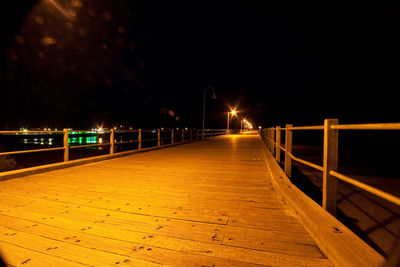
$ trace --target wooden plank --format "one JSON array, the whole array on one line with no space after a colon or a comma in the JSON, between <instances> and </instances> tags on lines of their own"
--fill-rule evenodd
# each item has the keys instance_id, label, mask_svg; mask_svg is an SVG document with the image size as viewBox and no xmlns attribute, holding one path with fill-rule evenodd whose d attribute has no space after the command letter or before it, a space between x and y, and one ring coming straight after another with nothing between
<instances>
[{"instance_id":1,"label":"wooden plank","mask_svg":"<svg viewBox=\"0 0 400 267\"><path fill-rule=\"evenodd\" d=\"M153 188L144 188L136 189L136 187L128 187L121 192L120 187L102 184L93 184L81 182L79 188L82 187L94 192L103 192L116 195L132 195L134 196L139 195L151 197L162 195L167 196L172 199L181 198L183 197L193 199L198 199L202 201L208 200L227 201L245 201L249 202L262 203L274 201L275 203L278 198L274 195L262 193L262 194L253 194L238 192L233 193L223 192L213 193L215 192L199 191L194 192L182 189L183 190L175 191L167 190L161 187ZM63 188L61 184L66 183L62 180L56 179L57 177L52 178L52 183L43 184L44 187L58 187ZM29 177L36 178L39 178L35 175ZM278 199L277 203L282 203L282 201ZM76 183L72 186L76 188ZM21 181L25 183L29 181ZM10 183L6 186L9 187Z\"/></svg>"},{"instance_id":2,"label":"wooden plank","mask_svg":"<svg viewBox=\"0 0 400 267\"><path fill-rule=\"evenodd\" d=\"M279 209L283 210L287 208L279 198L267 199L262 202L247 200L235 200L231 199L227 200L219 198L198 198L194 195L171 193L160 191L132 191L128 193L124 191L117 194L104 190L99 189L93 190L89 190L87 186L83 188L77 188L76 185L57 185L53 183L49 183L39 184L25 181L17 185L7 186L6 193L13 189L17 194L19 190L24 195L29 194L38 187L45 188L40 191L51 199L51 195L55 198L62 193L70 196L71 197L78 197L87 201L103 200L109 202L117 201L141 203L144 205L151 201L161 202L165 203L167 201L172 204L179 206L181 201L184 199L188 206L199 208L208 208L213 204L217 203L218 206L214 205L211 209L216 210L225 211L231 209L233 204L238 209Z\"/></svg>"},{"instance_id":3,"label":"wooden plank","mask_svg":"<svg viewBox=\"0 0 400 267\"><path fill-rule=\"evenodd\" d=\"M104 212L93 209L88 209L84 207L77 208L72 205L67 208L62 205L46 205L45 201L36 200L32 201L21 201L21 198L13 199L10 198L6 199L3 194L0 203L0 207L4 208L0 211L9 214L10 210L16 208L32 212L40 212L46 214L45 218L54 217L64 218L82 222L94 222L95 224L101 221L102 225L106 225L143 233L155 233L166 236L215 243L223 240L224 236L229 239L240 240L248 240L252 242L256 239L263 243L274 245L277 249L270 249L266 246L260 250L275 251L280 251L281 242L285 242L284 245L291 242L295 244L315 245L315 243L311 240L303 233L291 233L283 232L285 229L281 226L282 231L262 231L258 229L248 229L244 232L243 230L236 227L223 227L216 225L204 224L189 222L185 222L167 219L154 218L134 216L127 214L121 214L118 212L109 212L104 215ZM14 205L17 200L19 205ZM240 247L246 247L243 243ZM290 255L294 250L288 252Z\"/></svg>"},{"instance_id":4,"label":"wooden plank","mask_svg":"<svg viewBox=\"0 0 400 267\"><path fill-rule=\"evenodd\" d=\"M139 233L156 233L164 236L176 238L182 238L207 242L213 242L217 241L213 237L215 233L214 229L206 228L203 232L199 225L190 220L185 224L181 224L176 220L165 218L135 215L127 213L115 212L107 210L103 210L74 205L47 205L42 201L36 201L32 203L26 202L19 202L16 206L13 201L1 199L0 205L2 214L21 214L32 214L36 212L44 215L38 219L44 222L50 218L57 218L73 220L81 223L83 229L86 224L95 225L100 224L112 228L116 227Z\"/></svg>"},{"instance_id":5,"label":"wooden plank","mask_svg":"<svg viewBox=\"0 0 400 267\"><path fill-rule=\"evenodd\" d=\"M3 182L0 191L0 227L21 232L22 239L38 242L48 239L63 243L67 252L62 257L76 259L74 255L69 256L70 251L80 246L84 248L136 259L179 266L219 265L224 266L330 266L331 262L321 252L299 222L295 213L286 207L272 186L258 141L257 136L239 136L234 147L229 137L217 138L202 144L194 144L168 149L60 170ZM32 242L21 240L27 247ZM101 260L114 259L105 257Z\"/></svg>"},{"instance_id":6,"label":"wooden plank","mask_svg":"<svg viewBox=\"0 0 400 267\"><path fill-rule=\"evenodd\" d=\"M28 265L41 267L56 266L69 266L73 267L77 266L81 267L86 265L76 262L69 260L62 259L57 257L46 254L41 253L31 249L27 249L22 247L18 245L12 244L7 243L0 240L0 247L4 253L2 255L6 264L10 266L21 266Z\"/></svg>"},{"instance_id":7,"label":"wooden plank","mask_svg":"<svg viewBox=\"0 0 400 267\"><path fill-rule=\"evenodd\" d=\"M112 155L109 154L87 158L84 158L70 161L54 163L50 164L32 167L4 172L0 173L0 181L3 181L42 173L46 173L52 171L79 166L96 162L118 158L135 154L139 154L144 152L163 149L168 148L179 145L179 144L168 144L161 147L153 147L145 148L141 150L132 150L123 152L119 152Z\"/></svg>"},{"instance_id":8,"label":"wooden plank","mask_svg":"<svg viewBox=\"0 0 400 267\"><path fill-rule=\"evenodd\" d=\"M79 198L79 201L83 201L87 203L96 202L100 202L113 203L117 205L133 205L146 206L151 202L153 206L170 207L178 208L182 207L195 210L206 209L212 213L221 215L227 211L237 213L249 210L256 212L260 211L263 212L270 210L274 210L273 213L280 211L283 215L288 209L284 204L277 201L277 198L275 202L266 202L262 203L250 201L226 200L194 199L186 196L173 198L157 194L153 194L149 193L147 196L143 194L115 194L106 192L96 192L78 189L74 191L66 190L62 190L59 188L53 188L47 187L40 192L40 194L31 191L36 188L36 186L26 185L29 187L20 187L6 190L5 193L12 193L48 199L59 199L59 196L68 197L74 197ZM233 202L237 205L237 211L231 211L232 203Z\"/></svg>"},{"instance_id":9,"label":"wooden plank","mask_svg":"<svg viewBox=\"0 0 400 267\"><path fill-rule=\"evenodd\" d=\"M64 193L62 194L52 195L47 192L43 192L39 190L33 191L32 192L28 191L23 192L23 194L29 194L33 196L40 197L47 199L55 199L69 203L73 203L101 208L105 207L109 209L119 209L122 211L133 212L135 213L151 215L159 212L160 207L165 214L165 209L171 210L170 214L164 215L171 218L178 218L185 219L178 216L182 213L190 214L194 215L201 214L208 214L211 216L220 216L214 221L218 223L225 223L227 220L219 220L222 216L227 216L231 217L233 221L240 221L240 212L242 211L236 209L228 211L216 211L208 209L194 208L190 205L186 208L185 206L170 207L157 205L156 201L152 201L152 207L147 207L148 203L144 202L137 205L131 201L127 202L123 201L113 201L113 203L108 199L104 199L80 200L80 195L67 195L63 197ZM257 220L262 215L264 215L263 220L271 220L288 222L296 220L291 214L288 214L286 210L268 210L252 209L246 208L246 216L247 220ZM16 194L16 191L12 192Z\"/></svg>"},{"instance_id":10,"label":"wooden plank","mask_svg":"<svg viewBox=\"0 0 400 267\"><path fill-rule=\"evenodd\" d=\"M96 176L96 178L87 177L87 182L79 182L79 184L86 187L92 191L103 192L108 192L115 193L116 190L119 190L122 185L129 186L123 193L139 193L145 191L151 191L157 188L162 187L165 191L176 192L187 192L192 193L204 191L209 193L214 192L218 196L220 192L218 190L222 183L230 183L225 181L220 181L219 184L210 184L206 187L199 184L189 187L181 188L172 186L164 182L146 181L126 183L123 182L123 177L121 177L120 186L110 184L106 184L104 180L102 184L96 184L90 183L89 179L98 179L104 178L101 176ZM70 183L66 182L59 186L55 183L55 179L49 181L44 181L32 183L28 181L21 181L21 184L26 184L26 183L49 186L60 188L66 187L77 188L76 183ZM253 189L250 193L253 195L257 195L264 196L264 199L268 199L265 195L272 191L272 187L271 189L264 188L263 190L255 190L261 186L267 187L266 183L265 183L252 186ZM238 191L241 185L238 182L237 185L231 185L227 186L226 191L220 193L228 193L229 191L233 191L233 196ZM190 179L197 179L197 177L187 177ZM272 195L270 201L276 199ZM13 184L8 184L11 188L15 183ZM246 191L246 187L243 187L243 191ZM239 194L243 194L243 192L238 192ZM145 183L153 183L151 185ZM166 176L167 179L171 177ZM66 178L70 178L67 175ZM233 190L228 190L231 188Z\"/></svg>"},{"instance_id":11,"label":"wooden plank","mask_svg":"<svg viewBox=\"0 0 400 267\"><path fill-rule=\"evenodd\" d=\"M293 255L248 249L200 242L196 242L189 240L181 239L174 241L165 237L152 234L136 234L130 231L117 228L110 229L110 228L98 225L93 225L88 229L87 225L84 232L81 223L55 217L45 222L61 228L66 228L77 232L106 237L111 239L122 240L140 244L146 246L155 247L184 252L210 256L232 260L242 261L244 258L246 262L257 264L262 264L272 266L286 266L295 264L297 266L317 266L319 263L323 266L330 266L330 264L326 259L309 257L301 257ZM31 221L35 222L38 220L44 222L36 215L32 214L38 218ZM77 240L81 240L82 235L76 234ZM17 211L14 211L13 215L17 215ZM40 216L44 215L38 214Z\"/></svg>"},{"instance_id":12,"label":"wooden plank","mask_svg":"<svg viewBox=\"0 0 400 267\"><path fill-rule=\"evenodd\" d=\"M168 250L153 246L146 246L152 250L145 249L141 250L132 250L135 247L145 246L140 243L133 243L119 240L111 239L82 232L76 232L57 227L51 226L41 223L32 222L21 219L7 216L6 218L8 222L7 227L14 230L47 237L53 240L57 240L63 242L67 242L76 245L117 254L130 257L147 260L147 261L160 262L160 258L156 255L153 255L154 252L148 252L144 254L140 252L151 251L157 249L165 253L172 250ZM213 260L209 256L190 253L185 253L187 257L192 257L193 259L202 260L209 258L208 261ZM172 258L168 261L161 261L167 264L174 264L176 263ZM226 260L225 261L230 264L234 264L236 261ZM0 226L5 224L0 221ZM320 252L317 256L323 255ZM80 240L77 244L76 240ZM177 253L173 253L175 257Z\"/></svg>"},{"instance_id":13,"label":"wooden plank","mask_svg":"<svg viewBox=\"0 0 400 267\"><path fill-rule=\"evenodd\" d=\"M0 242L33 250L43 254L42 259L46 255L50 255L64 260L70 262L86 265L108 266L116 264L123 266L130 266L134 265L147 266L160 266L161 264L142 260L129 257L96 249L91 249L76 245L78 239L75 239L75 243L69 243L40 236L0 226Z\"/></svg>"},{"instance_id":14,"label":"wooden plank","mask_svg":"<svg viewBox=\"0 0 400 267\"><path fill-rule=\"evenodd\" d=\"M182 212L188 214L200 215L203 214L220 218L228 216L233 218L237 217L246 212L246 217L268 216L280 216L283 220L288 221L296 220L288 209L281 203L281 205L274 205L269 208L263 208L253 207L248 202L246 206L237 205L237 209L232 209L232 204L223 207L215 208L210 205L219 205L219 202L211 201L204 201L200 204L193 203L190 199L185 199L184 203L182 206L183 198L176 199L176 201L169 201L166 206L166 199L159 199L155 198L149 199L141 199L129 197L122 199L116 199L114 194L110 197L103 194L92 194L85 192L80 193L78 189L74 193L62 191L39 190L44 187L32 185L28 185L14 189L8 188L6 192L23 196L28 196L51 200L61 201L67 203L73 203L102 208L104 205L109 209L114 209L119 208L131 212L140 213L145 211L152 212L150 211L158 212L158 209L169 210L173 212ZM221 222L218 219L216 221Z\"/></svg>"},{"instance_id":15,"label":"wooden plank","mask_svg":"<svg viewBox=\"0 0 400 267\"><path fill-rule=\"evenodd\" d=\"M287 231L290 226L286 225L285 229L277 230L271 230L259 229L244 227L232 227L228 225L226 226L217 226L218 232L224 235L224 239L235 238L237 237L242 239L245 238L259 240L261 243L262 241L275 240L285 242L290 242L314 245L316 244L312 238L305 232L304 228L300 228L298 232L292 231Z\"/></svg>"},{"instance_id":16,"label":"wooden plank","mask_svg":"<svg viewBox=\"0 0 400 267\"><path fill-rule=\"evenodd\" d=\"M321 252L317 245L308 245L300 243L286 242L266 242L265 240L244 238L236 237L235 238L231 237L224 237L222 244L230 246L255 249L257 250L272 251L276 251L284 254L288 254L304 256L308 257L312 256L316 257L325 258L325 257Z\"/></svg>"},{"instance_id":17,"label":"wooden plank","mask_svg":"<svg viewBox=\"0 0 400 267\"><path fill-rule=\"evenodd\" d=\"M196 222L202 222L220 224L226 224L228 220L227 216L219 215L208 215L207 212L201 213L202 212L195 213L186 211L179 207L175 209L166 207L155 207L150 204L144 205L132 205L132 208L130 203L123 202L117 203L117 204L101 200L96 200L96 202L90 200L88 201L83 201L77 198L69 199L66 198L61 195L59 195L51 200L58 202L66 204L73 204L80 205L86 207L91 207L96 208L105 209L109 211L118 211L128 213L166 218L171 218L191 221ZM280 214L276 215L272 214L270 216L271 219L280 220L284 220L291 217ZM30 196L36 197L38 200L42 198L37 195L32 195ZM50 199L46 196L42 196L43 199ZM9 191L16 196L15 191Z\"/></svg>"}]
</instances>

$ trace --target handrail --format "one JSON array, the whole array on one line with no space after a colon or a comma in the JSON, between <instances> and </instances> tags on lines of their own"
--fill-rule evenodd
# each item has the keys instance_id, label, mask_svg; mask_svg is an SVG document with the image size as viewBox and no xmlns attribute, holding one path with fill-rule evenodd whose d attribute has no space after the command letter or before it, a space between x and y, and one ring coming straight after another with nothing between
<instances>
[{"instance_id":1,"label":"handrail","mask_svg":"<svg viewBox=\"0 0 400 267\"><path fill-rule=\"evenodd\" d=\"M18 133L16 134L22 133L26 134L33 133L45 133L43 134L50 133L63 133L63 131L0 131L0 134L13 134Z\"/></svg>"},{"instance_id":2,"label":"handrail","mask_svg":"<svg viewBox=\"0 0 400 267\"><path fill-rule=\"evenodd\" d=\"M378 123L374 124L348 124L336 125L332 125L331 129L350 130L400 130L400 123Z\"/></svg>"},{"instance_id":3,"label":"handrail","mask_svg":"<svg viewBox=\"0 0 400 267\"><path fill-rule=\"evenodd\" d=\"M110 133L110 130L101 130L103 131L95 130L69 130L69 132L74 132L74 133L78 132L97 133ZM61 132L63 132L62 130Z\"/></svg>"},{"instance_id":4,"label":"handrail","mask_svg":"<svg viewBox=\"0 0 400 267\"><path fill-rule=\"evenodd\" d=\"M330 171L330 175L331 175L339 179L355 186L375 195L395 204L400 206L400 198L397 197L391 194L385 192L381 190L356 180L348 176L339 173L334 171Z\"/></svg>"},{"instance_id":5,"label":"handrail","mask_svg":"<svg viewBox=\"0 0 400 267\"><path fill-rule=\"evenodd\" d=\"M98 144L91 144L79 145L69 146L69 149L80 148L90 147L103 146L107 146L112 144L110 143L100 143Z\"/></svg>"},{"instance_id":6,"label":"handrail","mask_svg":"<svg viewBox=\"0 0 400 267\"><path fill-rule=\"evenodd\" d=\"M323 125L319 125L317 126L304 126L290 127L287 129L292 130L323 130L324 128L324 126Z\"/></svg>"},{"instance_id":7,"label":"handrail","mask_svg":"<svg viewBox=\"0 0 400 267\"><path fill-rule=\"evenodd\" d=\"M140 141L136 140L131 140L129 141L121 141L113 143L115 144L119 144L132 143L136 143ZM143 140L141 141L145 141L147 140Z\"/></svg>"},{"instance_id":8,"label":"handrail","mask_svg":"<svg viewBox=\"0 0 400 267\"><path fill-rule=\"evenodd\" d=\"M206 129L204 130L205 134L207 132L225 132L228 130L224 129ZM200 133L202 130L203 129L199 129Z\"/></svg>"},{"instance_id":9,"label":"handrail","mask_svg":"<svg viewBox=\"0 0 400 267\"><path fill-rule=\"evenodd\" d=\"M286 152L286 149L280 145L279 144L279 148L285 152Z\"/></svg>"},{"instance_id":10,"label":"handrail","mask_svg":"<svg viewBox=\"0 0 400 267\"><path fill-rule=\"evenodd\" d=\"M336 179L341 180L400 206L400 198L344 175L337 172L338 164L338 130L400 130L400 123L386 123L364 124L338 124L338 120L334 119L325 119L324 125L310 126L300 126L294 127L288 123L285 128L278 126L274 127L270 127L260 131L262 137L267 146L276 157L276 161L280 162L280 150L285 151L285 171L290 178L291 174L291 159L320 171L323 173L324 184L323 193L323 206L326 210L334 215L336 214L336 192L337 190ZM296 130L323 130L324 136L323 166L321 166L297 157L292 154L292 133ZM285 131L287 137L283 148L280 140L281 131Z\"/></svg>"},{"instance_id":11,"label":"handrail","mask_svg":"<svg viewBox=\"0 0 400 267\"><path fill-rule=\"evenodd\" d=\"M155 138L150 138L148 139L143 139L142 142L145 141L156 141L159 139Z\"/></svg>"},{"instance_id":12,"label":"handrail","mask_svg":"<svg viewBox=\"0 0 400 267\"><path fill-rule=\"evenodd\" d=\"M30 150L12 151L6 152L2 152L1 151L0 156L6 155L21 154L25 153L40 152L51 151L58 150L62 150L65 148L63 147L56 147L54 148L36 149Z\"/></svg>"},{"instance_id":13,"label":"handrail","mask_svg":"<svg viewBox=\"0 0 400 267\"><path fill-rule=\"evenodd\" d=\"M183 128L175 132L173 128L169 129L154 129L146 130L138 129L120 130L110 128L112 129L105 129L100 131L96 130L73 130L65 129L62 131L56 130L52 131L48 130L34 130L0 131L0 135L3 134L54 134L63 133L63 147L54 147L39 149L35 149L14 151L0 152L0 156L13 155L27 153L51 151L60 150L64 150L64 161L69 161L69 150L71 149L91 147L110 146L110 154L113 154L115 150L115 145L118 145L130 143L138 143L138 148L140 151L143 142L152 142L157 141L157 147L163 146L160 141L169 140L172 145L175 141L179 135L180 144L194 139L199 140L201 135L200 136L201 129L197 129L194 132L193 129ZM100 143L94 144L90 143L81 145L71 145L69 142L69 135L76 136L75 133L79 133L83 134L87 132L94 134L108 134L110 137L110 142L106 143ZM121 134L124 133L137 133L138 138L137 140L123 141L119 141L115 140L115 133ZM205 135L209 137L226 133L226 129L205 129ZM152 138L142 139L142 133L149 133L156 134L157 138ZM161 133L170 135L168 137L162 137Z\"/></svg>"},{"instance_id":14,"label":"handrail","mask_svg":"<svg viewBox=\"0 0 400 267\"><path fill-rule=\"evenodd\" d=\"M116 130L113 132L118 133L136 133L140 130L136 129L130 129L128 130Z\"/></svg>"},{"instance_id":15,"label":"handrail","mask_svg":"<svg viewBox=\"0 0 400 267\"><path fill-rule=\"evenodd\" d=\"M294 160L298 162L313 168L320 171L323 171L323 167L313 163L299 158L295 156L291 153L288 153L289 156Z\"/></svg>"}]
</instances>

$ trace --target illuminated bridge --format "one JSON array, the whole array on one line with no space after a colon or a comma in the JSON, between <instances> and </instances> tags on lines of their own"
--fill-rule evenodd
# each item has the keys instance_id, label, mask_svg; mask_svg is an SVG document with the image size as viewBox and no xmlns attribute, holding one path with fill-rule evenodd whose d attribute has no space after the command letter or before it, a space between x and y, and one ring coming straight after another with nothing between
<instances>
[{"instance_id":1,"label":"illuminated bridge","mask_svg":"<svg viewBox=\"0 0 400 267\"><path fill-rule=\"evenodd\" d=\"M276 161L277 152L271 153L271 146L290 152L290 147L282 147L276 129L266 129L261 136L255 132L215 136L203 141L197 141L194 133L183 130L181 136L173 135L169 144L162 145L163 135L156 131L155 147L142 148L142 130L138 134L138 148L133 151L114 153L116 142L112 130L109 145L111 154L69 161L68 133L64 138L66 146L51 149L64 150L65 162L0 173L0 248L4 260L12 266L109 266L113 265L138 266L380 266L385 259L325 210L294 186ZM286 128L288 134L295 129Z\"/></svg>"}]
</instances>

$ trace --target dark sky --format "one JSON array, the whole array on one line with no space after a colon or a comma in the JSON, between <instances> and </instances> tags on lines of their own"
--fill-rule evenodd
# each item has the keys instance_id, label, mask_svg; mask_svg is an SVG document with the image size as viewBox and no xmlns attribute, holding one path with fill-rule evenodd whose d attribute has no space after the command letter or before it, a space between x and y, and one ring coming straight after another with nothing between
<instances>
[{"instance_id":1,"label":"dark sky","mask_svg":"<svg viewBox=\"0 0 400 267\"><path fill-rule=\"evenodd\" d=\"M147 128L160 127L201 127L203 90L207 85L215 88L217 99L213 100L209 90L206 101L207 119L206 128L226 128L226 111L233 106L257 125L265 126L288 123L299 124L321 124L324 118L337 118L346 123L399 121L398 101L400 49L399 3L395 1L305 1L172 1L44 0L2 4L1 28L3 35L0 74L0 128L17 129L21 127L77 127L90 128L100 124L108 127L121 124L128 126Z\"/></svg>"}]
</instances>

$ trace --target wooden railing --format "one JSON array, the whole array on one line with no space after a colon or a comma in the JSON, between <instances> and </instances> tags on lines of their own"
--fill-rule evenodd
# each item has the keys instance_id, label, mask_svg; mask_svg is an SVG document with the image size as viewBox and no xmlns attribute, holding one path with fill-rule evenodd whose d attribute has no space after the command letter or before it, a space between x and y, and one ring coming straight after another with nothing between
<instances>
[{"instance_id":1,"label":"wooden railing","mask_svg":"<svg viewBox=\"0 0 400 267\"><path fill-rule=\"evenodd\" d=\"M338 142L339 130L400 130L400 123L359 124L339 124L337 119L325 119L324 125L295 127L291 124L286 124L286 127L282 128L279 126L263 129L260 132L261 137L277 161L281 163L281 151L284 151L284 170L288 177L292 177L292 160L313 168L323 173L322 203L322 207L335 216L336 212L337 179L341 180L352 185L400 206L400 198L338 172ZM297 157L292 154L292 147L293 131L299 131L301 130L318 130L323 131L323 165L321 166ZM285 142L283 147L281 143L281 131L285 131Z\"/></svg>"},{"instance_id":2,"label":"wooden railing","mask_svg":"<svg viewBox=\"0 0 400 267\"><path fill-rule=\"evenodd\" d=\"M114 154L116 145L130 144L134 143L138 144L137 150L141 150L144 142L157 142L156 147L163 147L162 141L168 140L168 145L189 142L195 140L201 140L201 136L202 130L200 129L193 130L193 129L184 128L182 129L168 129L146 130L140 129L122 130L112 129L104 131L71 130L67 129L63 129L63 131L0 131L0 135L5 134L20 134L24 135L39 134L62 134L63 136L62 146L46 148L14 151L0 152L0 156L5 156L18 154L40 152L60 150L64 150L64 161L69 161L69 154L71 149L92 147L109 146L109 154ZM69 134L77 132L90 132L94 134L109 135L109 142L104 142L92 144L72 145L69 142ZM226 134L226 129L205 129L204 134L205 138L208 138L219 135ZM117 141L114 134L123 134L125 133L136 133L137 139L133 140ZM143 139L142 137L143 133L150 133L157 134L156 138ZM165 137L161 137L164 135L168 135Z\"/></svg>"}]
</instances>

